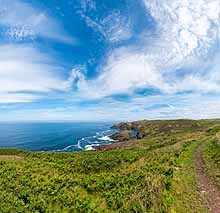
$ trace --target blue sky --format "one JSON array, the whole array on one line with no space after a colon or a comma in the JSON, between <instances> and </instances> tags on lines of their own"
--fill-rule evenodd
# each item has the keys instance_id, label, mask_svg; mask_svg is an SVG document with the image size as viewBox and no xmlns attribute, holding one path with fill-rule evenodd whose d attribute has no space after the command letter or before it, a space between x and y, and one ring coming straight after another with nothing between
<instances>
[{"instance_id":1,"label":"blue sky","mask_svg":"<svg viewBox=\"0 0 220 213\"><path fill-rule=\"evenodd\" d=\"M219 0L162 0L108 0L12 0L0 0L0 120L125 120L150 119L199 118L211 118L220 117L220 7Z\"/></svg>"}]
</instances>

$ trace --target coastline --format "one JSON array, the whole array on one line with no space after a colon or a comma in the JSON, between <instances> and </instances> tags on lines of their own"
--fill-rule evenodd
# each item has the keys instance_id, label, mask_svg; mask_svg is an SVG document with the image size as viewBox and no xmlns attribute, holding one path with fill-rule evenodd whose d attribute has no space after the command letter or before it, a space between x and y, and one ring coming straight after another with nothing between
<instances>
[{"instance_id":1,"label":"coastline","mask_svg":"<svg viewBox=\"0 0 220 213\"><path fill-rule=\"evenodd\" d=\"M112 126L111 128L117 130L117 133L114 134L109 137L114 140L114 142L110 144L106 144L94 147L95 151L104 151L121 148L125 147L125 143L130 142L135 142L138 140L150 137L167 135L175 133L179 133L183 131L188 128L196 129L200 129L202 125L198 123L205 120L177 119L179 120L144 120L129 122L122 122Z\"/></svg>"},{"instance_id":2,"label":"coastline","mask_svg":"<svg viewBox=\"0 0 220 213\"><path fill-rule=\"evenodd\" d=\"M21 149L29 151L43 151L48 152L52 151L63 152L77 152L89 147L85 147L86 145L97 144L105 144L110 143L104 136L108 136L113 134L117 131L112 130L110 127L118 122L110 122L71 122L63 123L65 122L53 123L43 123L39 122L33 123L7 123L0 126L1 135L0 136L0 147L5 148L14 148ZM101 140L97 139L101 138Z\"/></svg>"},{"instance_id":3,"label":"coastline","mask_svg":"<svg viewBox=\"0 0 220 213\"><path fill-rule=\"evenodd\" d=\"M136 128L134 127L133 126L131 122L123 122L112 126L111 129L113 129L117 131L117 132L113 134L108 136L111 142L111 143L107 144L103 144L96 146L92 146L93 150L98 151L106 151L119 148L122 148L124 144L124 142L132 140L137 139L138 134L139 134Z\"/></svg>"}]
</instances>

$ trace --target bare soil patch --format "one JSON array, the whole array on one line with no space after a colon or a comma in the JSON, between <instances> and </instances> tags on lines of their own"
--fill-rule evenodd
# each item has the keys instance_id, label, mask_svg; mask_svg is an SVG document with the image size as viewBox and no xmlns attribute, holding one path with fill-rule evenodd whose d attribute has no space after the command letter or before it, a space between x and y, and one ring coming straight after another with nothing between
<instances>
[{"instance_id":1,"label":"bare soil patch","mask_svg":"<svg viewBox=\"0 0 220 213\"><path fill-rule=\"evenodd\" d=\"M201 193L203 193L207 199L207 204L211 213L220 213L220 192L217 188L213 183L212 181L207 175L205 170L205 166L204 162L202 158L202 146L200 145L197 150L196 155L196 163L195 161L197 175L199 183Z\"/></svg>"}]
</instances>

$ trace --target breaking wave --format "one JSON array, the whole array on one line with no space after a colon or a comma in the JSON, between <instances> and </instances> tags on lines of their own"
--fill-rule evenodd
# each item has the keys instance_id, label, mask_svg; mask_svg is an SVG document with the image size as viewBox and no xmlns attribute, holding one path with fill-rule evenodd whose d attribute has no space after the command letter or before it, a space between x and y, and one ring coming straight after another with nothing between
<instances>
[{"instance_id":1,"label":"breaking wave","mask_svg":"<svg viewBox=\"0 0 220 213\"><path fill-rule=\"evenodd\" d=\"M94 150L94 147L97 146L108 144L110 144L115 141L109 137L111 135L115 133L117 131L115 130L104 130L106 131L98 132L94 135L82 138L77 141L77 144L70 145L62 149L56 150L54 151L61 152L68 152L84 150L90 151L88 150Z\"/></svg>"}]
</instances>

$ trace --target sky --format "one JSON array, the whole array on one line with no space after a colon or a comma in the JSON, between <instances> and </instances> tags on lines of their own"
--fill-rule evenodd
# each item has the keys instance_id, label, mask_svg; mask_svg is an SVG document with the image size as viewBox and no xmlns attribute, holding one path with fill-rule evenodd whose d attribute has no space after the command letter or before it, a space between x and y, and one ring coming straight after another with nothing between
<instances>
[{"instance_id":1,"label":"sky","mask_svg":"<svg viewBox=\"0 0 220 213\"><path fill-rule=\"evenodd\" d=\"M47 121L87 121L155 119L167 119L190 118L194 119L213 118L220 118L220 0L93 0L0 0L0 121L32 121L36 120Z\"/></svg>"}]
</instances>

